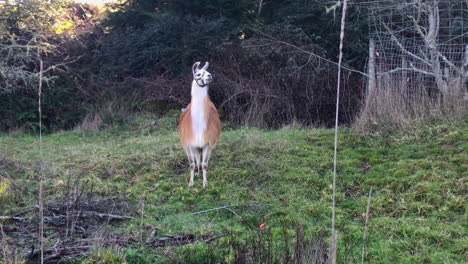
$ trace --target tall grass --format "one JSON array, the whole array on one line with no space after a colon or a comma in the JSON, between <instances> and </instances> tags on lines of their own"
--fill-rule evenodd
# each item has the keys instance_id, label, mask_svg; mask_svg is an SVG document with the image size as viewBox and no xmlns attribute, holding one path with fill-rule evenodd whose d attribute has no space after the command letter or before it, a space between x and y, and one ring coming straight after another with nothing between
<instances>
[{"instance_id":1,"label":"tall grass","mask_svg":"<svg viewBox=\"0 0 468 264\"><path fill-rule=\"evenodd\" d=\"M468 111L465 85L461 84L454 84L452 91L448 94L444 96L422 79L412 81L419 83L414 88L410 90L403 86L400 78L380 78L376 89L369 94L363 103L361 112L358 116L353 125L356 130L362 132L379 132L400 129L411 129L424 122L432 120L454 121L466 118Z\"/></svg>"}]
</instances>

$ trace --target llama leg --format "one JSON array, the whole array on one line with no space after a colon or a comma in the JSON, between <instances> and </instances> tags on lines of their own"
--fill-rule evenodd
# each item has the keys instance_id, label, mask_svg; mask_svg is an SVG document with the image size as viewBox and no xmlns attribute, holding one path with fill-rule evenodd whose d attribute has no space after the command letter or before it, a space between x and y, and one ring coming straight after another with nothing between
<instances>
[{"instance_id":1,"label":"llama leg","mask_svg":"<svg viewBox=\"0 0 468 264\"><path fill-rule=\"evenodd\" d=\"M195 162L195 158L193 150L189 147L188 150L188 156L190 167L190 176L189 187L193 186L194 182L194 178Z\"/></svg>"},{"instance_id":2,"label":"llama leg","mask_svg":"<svg viewBox=\"0 0 468 264\"><path fill-rule=\"evenodd\" d=\"M209 158L211 154L211 147L209 146L207 146L203 148L202 168L203 172L203 187L207 187L208 186L207 175L207 171Z\"/></svg>"},{"instance_id":3,"label":"llama leg","mask_svg":"<svg viewBox=\"0 0 468 264\"><path fill-rule=\"evenodd\" d=\"M196 175L198 177L200 172L201 160L202 153L202 149L197 149L199 148L195 149L195 158L197 170Z\"/></svg>"}]
</instances>

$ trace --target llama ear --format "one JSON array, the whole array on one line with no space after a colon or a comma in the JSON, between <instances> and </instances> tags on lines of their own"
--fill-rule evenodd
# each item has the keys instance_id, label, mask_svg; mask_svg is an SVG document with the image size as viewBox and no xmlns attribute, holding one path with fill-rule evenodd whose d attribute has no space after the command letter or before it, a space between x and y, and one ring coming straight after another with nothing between
<instances>
[{"instance_id":1,"label":"llama ear","mask_svg":"<svg viewBox=\"0 0 468 264\"><path fill-rule=\"evenodd\" d=\"M205 62L205 64L202 69L204 70L208 70L207 69L209 65L209 62Z\"/></svg>"},{"instance_id":2,"label":"llama ear","mask_svg":"<svg viewBox=\"0 0 468 264\"><path fill-rule=\"evenodd\" d=\"M195 74L200 68L199 69L200 62L196 62L192 67L192 72L194 76Z\"/></svg>"}]
</instances>

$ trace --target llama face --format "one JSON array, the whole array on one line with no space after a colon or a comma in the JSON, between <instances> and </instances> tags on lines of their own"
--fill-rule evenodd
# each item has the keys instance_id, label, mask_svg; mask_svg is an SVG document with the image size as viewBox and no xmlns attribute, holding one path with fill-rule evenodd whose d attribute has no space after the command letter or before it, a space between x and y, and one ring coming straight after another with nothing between
<instances>
[{"instance_id":1,"label":"llama face","mask_svg":"<svg viewBox=\"0 0 468 264\"><path fill-rule=\"evenodd\" d=\"M197 62L193 65L192 70L195 82L201 87L204 87L211 83L213 79L212 76L207 70L209 64L207 61L205 64L202 68L199 68L200 62Z\"/></svg>"}]
</instances>

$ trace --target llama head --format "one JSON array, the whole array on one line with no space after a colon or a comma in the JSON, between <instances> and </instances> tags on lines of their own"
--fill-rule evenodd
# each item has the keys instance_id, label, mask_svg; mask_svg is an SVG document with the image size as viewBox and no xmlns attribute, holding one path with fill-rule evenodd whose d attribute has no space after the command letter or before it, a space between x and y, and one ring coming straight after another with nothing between
<instances>
[{"instance_id":1,"label":"llama head","mask_svg":"<svg viewBox=\"0 0 468 264\"><path fill-rule=\"evenodd\" d=\"M211 83L213 79L212 76L207 70L209 64L207 61L205 64L202 68L199 68L200 62L196 62L192 67L192 72L194 77L194 81L201 87L204 87Z\"/></svg>"}]
</instances>

